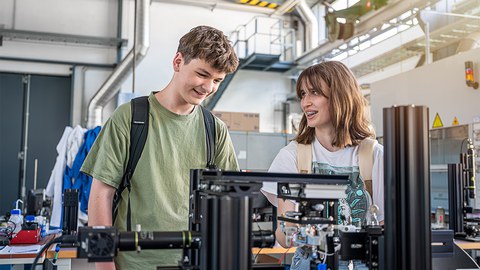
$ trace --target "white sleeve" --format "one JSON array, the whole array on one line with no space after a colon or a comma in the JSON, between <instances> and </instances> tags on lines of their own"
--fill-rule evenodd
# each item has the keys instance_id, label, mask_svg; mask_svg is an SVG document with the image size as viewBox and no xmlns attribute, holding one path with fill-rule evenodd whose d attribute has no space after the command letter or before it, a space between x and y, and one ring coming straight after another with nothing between
<instances>
[{"instance_id":1,"label":"white sleeve","mask_svg":"<svg viewBox=\"0 0 480 270\"><path fill-rule=\"evenodd\" d=\"M289 173L297 173L298 171L296 163L296 154L297 156L296 147L296 142L291 142L290 144L281 149L273 161L268 171L268 172ZM273 205L277 206L276 196L277 194L277 182L263 182L263 186L261 190L262 192Z\"/></svg>"},{"instance_id":2,"label":"white sleeve","mask_svg":"<svg viewBox=\"0 0 480 270\"><path fill-rule=\"evenodd\" d=\"M384 150L383 145L376 144L374 150L374 161L372 170L373 202L379 207L379 211L377 217L379 221L384 220L384 165Z\"/></svg>"}]
</instances>

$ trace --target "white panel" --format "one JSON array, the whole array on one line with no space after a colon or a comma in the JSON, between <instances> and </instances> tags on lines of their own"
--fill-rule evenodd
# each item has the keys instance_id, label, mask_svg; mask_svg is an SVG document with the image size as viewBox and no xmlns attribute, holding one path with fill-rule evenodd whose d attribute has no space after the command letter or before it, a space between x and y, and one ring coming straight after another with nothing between
<instances>
[{"instance_id":1,"label":"white panel","mask_svg":"<svg viewBox=\"0 0 480 270\"><path fill-rule=\"evenodd\" d=\"M18 62L10 61L4 61L0 60L0 72L24 73L38 74L55 75L62 75L60 76L70 75L70 66L66 65L55 65L40 63L25 63L19 66Z\"/></svg>"},{"instance_id":2,"label":"white panel","mask_svg":"<svg viewBox=\"0 0 480 270\"><path fill-rule=\"evenodd\" d=\"M23 30L69 34L105 37L116 37L117 6L118 0L44 0L40 1L36 0L16 0L15 19L15 30Z\"/></svg>"},{"instance_id":3,"label":"white panel","mask_svg":"<svg viewBox=\"0 0 480 270\"><path fill-rule=\"evenodd\" d=\"M75 46L63 44L55 44L43 42L33 42L4 41L3 46L1 47L1 52L0 56L36 60L34 59L71 62L77 62L95 64L114 64L116 60L116 52L115 48L99 47ZM19 65L24 65L26 64L19 63Z\"/></svg>"}]
</instances>

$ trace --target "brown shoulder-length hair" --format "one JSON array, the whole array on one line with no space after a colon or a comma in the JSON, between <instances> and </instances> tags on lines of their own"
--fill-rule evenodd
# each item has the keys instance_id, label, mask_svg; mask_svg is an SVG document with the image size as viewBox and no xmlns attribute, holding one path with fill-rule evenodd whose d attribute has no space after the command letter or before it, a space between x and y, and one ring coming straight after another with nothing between
<instances>
[{"instance_id":1,"label":"brown shoulder-length hair","mask_svg":"<svg viewBox=\"0 0 480 270\"><path fill-rule=\"evenodd\" d=\"M329 99L329 108L331 120L335 131L332 146L342 147L358 145L363 139L370 137L374 137L374 132L371 126L369 118L366 111L367 102L361 92L357 81L351 70L342 63L337 61L327 61L309 67L302 72L297 81L296 90L298 98L301 99L301 94L302 90L307 91L307 89L302 89L307 85L320 92L321 94ZM305 144L309 144L313 142L315 138L315 128L307 126L307 120L304 113L299 126L299 132L295 139L298 143ZM322 79L331 91L325 92L322 88Z\"/></svg>"},{"instance_id":2,"label":"brown shoulder-length hair","mask_svg":"<svg viewBox=\"0 0 480 270\"><path fill-rule=\"evenodd\" d=\"M192 59L200 59L205 61L211 65L211 66L219 71L227 73L232 73L237 69L239 62L231 43L223 33L223 32L215 28L208 26L197 26L191 30L180 39L177 51L181 53L187 65Z\"/></svg>"}]
</instances>

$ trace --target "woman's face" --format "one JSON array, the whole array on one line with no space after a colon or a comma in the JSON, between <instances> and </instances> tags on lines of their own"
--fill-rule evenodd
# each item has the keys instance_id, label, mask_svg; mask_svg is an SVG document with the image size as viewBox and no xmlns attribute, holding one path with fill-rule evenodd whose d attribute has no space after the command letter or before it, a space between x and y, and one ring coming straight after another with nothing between
<instances>
[{"instance_id":1,"label":"woman's face","mask_svg":"<svg viewBox=\"0 0 480 270\"><path fill-rule=\"evenodd\" d=\"M321 84L321 89L314 89L309 82L304 82L301 87L300 95L301 99L301 107L306 117L307 121L307 125L314 128L331 127L331 120L329 108L329 100L325 95L330 95L330 90L324 81L322 79Z\"/></svg>"}]
</instances>

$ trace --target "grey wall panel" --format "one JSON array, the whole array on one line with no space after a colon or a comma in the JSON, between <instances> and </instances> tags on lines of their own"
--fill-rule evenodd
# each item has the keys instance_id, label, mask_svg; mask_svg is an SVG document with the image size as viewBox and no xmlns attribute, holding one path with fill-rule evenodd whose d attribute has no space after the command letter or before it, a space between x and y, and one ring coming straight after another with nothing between
<instances>
[{"instance_id":1,"label":"grey wall panel","mask_svg":"<svg viewBox=\"0 0 480 270\"><path fill-rule=\"evenodd\" d=\"M247 132L231 131L230 133L229 131L234 146L237 158L239 163L240 169L246 169L247 167Z\"/></svg>"},{"instance_id":2,"label":"grey wall panel","mask_svg":"<svg viewBox=\"0 0 480 270\"><path fill-rule=\"evenodd\" d=\"M230 133L241 169L260 171L267 171L276 155L280 150L282 148L288 144L293 135L281 133L266 133L250 132L232 131Z\"/></svg>"},{"instance_id":3,"label":"grey wall panel","mask_svg":"<svg viewBox=\"0 0 480 270\"><path fill-rule=\"evenodd\" d=\"M33 188L34 168L34 160L38 158L38 177L37 188L42 188L46 186L57 155L56 146L66 126L70 124L71 92L71 77L66 77L32 75L30 82L30 109L26 178L26 190ZM21 147L23 107L23 92L22 75L14 74L0 73L0 215L12 209L12 202L17 199L19 187L19 163L18 154Z\"/></svg>"},{"instance_id":4,"label":"grey wall panel","mask_svg":"<svg viewBox=\"0 0 480 270\"><path fill-rule=\"evenodd\" d=\"M4 215L7 210L12 208L12 204L17 198L19 182L19 170L20 164L18 159L18 155L21 145L22 111L23 94L22 75L16 74L0 74L0 215Z\"/></svg>"}]
</instances>

